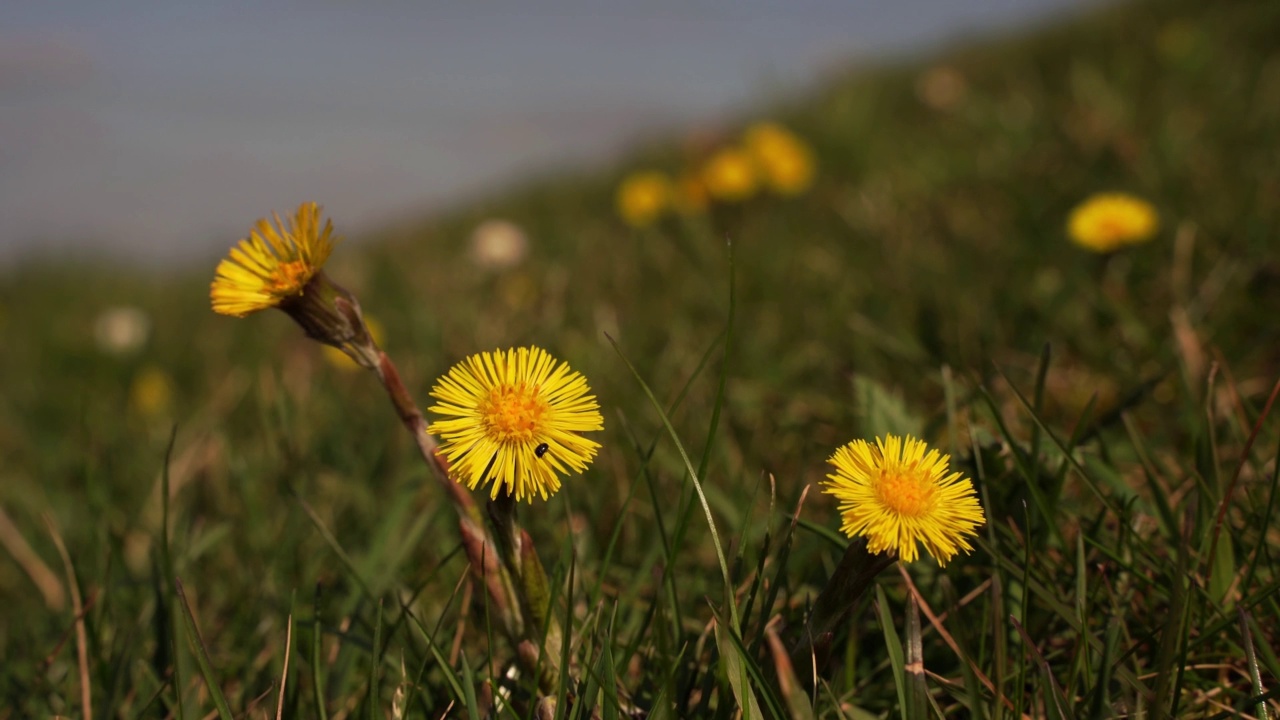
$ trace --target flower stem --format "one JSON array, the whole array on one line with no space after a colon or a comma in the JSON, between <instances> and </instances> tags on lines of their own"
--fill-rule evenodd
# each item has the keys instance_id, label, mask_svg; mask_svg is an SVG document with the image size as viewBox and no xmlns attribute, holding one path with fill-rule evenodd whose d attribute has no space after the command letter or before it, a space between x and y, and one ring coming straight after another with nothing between
<instances>
[{"instance_id":1,"label":"flower stem","mask_svg":"<svg viewBox=\"0 0 1280 720\"><path fill-rule=\"evenodd\" d=\"M459 515L459 530L474 576L485 585L506 636L518 650L517 655L530 673L535 673L544 691L553 691L559 676L559 652L563 643L559 625L550 613L548 581L527 533L520 529L516 521L516 500L504 492L488 504L488 516L493 532L486 525L485 516L471 493L451 479L449 461L440 451L435 437L428 433L424 417L406 389L397 369L387 354L379 349L376 353L376 371L402 423L413 437L433 476L452 502Z\"/></svg>"},{"instance_id":2,"label":"flower stem","mask_svg":"<svg viewBox=\"0 0 1280 720\"><path fill-rule=\"evenodd\" d=\"M437 440L426 431L425 419L407 391L395 365L384 351L378 350L377 355L378 361L375 369L402 423L414 438L421 455L431 469L433 477L452 502L459 516L459 530L474 578L483 583L488 592L505 634L514 645L523 635L524 628L518 607L513 607L514 585L503 563L503 555L494 539L487 530L481 510L470 493L450 478L449 462L439 450Z\"/></svg>"},{"instance_id":3,"label":"flower stem","mask_svg":"<svg viewBox=\"0 0 1280 720\"><path fill-rule=\"evenodd\" d=\"M479 509L470 493L450 478L448 460L439 452L437 440L427 432L425 419L407 391L395 365L384 351L380 351L376 370L402 422L414 438L424 459L433 471L433 475L452 501L459 514L479 523L484 522Z\"/></svg>"},{"instance_id":4,"label":"flower stem","mask_svg":"<svg viewBox=\"0 0 1280 720\"><path fill-rule=\"evenodd\" d=\"M863 538L856 538L850 542L841 560L815 601L801 636L796 640L791 653L792 662L799 672L801 682L812 681L812 673L803 671L808 667L820 677L831 654L831 647L836 631L865 592L872 587L875 577L898 560L894 552L872 553L867 552L867 541Z\"/></svg>"}]
</instances>

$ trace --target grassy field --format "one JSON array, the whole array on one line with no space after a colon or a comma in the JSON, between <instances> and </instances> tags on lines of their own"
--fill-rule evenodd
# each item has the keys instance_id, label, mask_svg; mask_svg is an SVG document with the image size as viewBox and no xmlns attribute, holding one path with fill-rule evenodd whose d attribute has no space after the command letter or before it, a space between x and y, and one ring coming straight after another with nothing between
<instances>
[{"instance_id":1,"label":"grassy field","mask_svg":"<svg viewBox=\"0 0 1280 720\"><path fill-rule=\"evenodd\" d=\"M716 140L701 132L644 149L610 172L548 179L471 207L339 246L327 269L384 328L383 344L422 407L434 380L465 355L536 343L588 377L606 420L597 461L550 500L519 509L553 584L552 612L566 629L566 672L552 683L562 717L736 717L748 693L765 717L1261 717L1280 712L1280 530L1274 524L1280 427L1268 404L1280 368L1280 100L1280 3L1167 1L1124 6L1045 32L837 78L812 97L741 118L778 120L812 144L819 169L815 187L795 199L765 196L632 230L613 211L616 182L641 167L677 171ZM497 717L533 717L541 690L494 627L483 589L469 580L453 513L371 374L336 367L280 312L233 320L209 311L210 264L173 273L42 263L0 277L0 510L0 717L216 717L222 701L235 717L303 717L474 717L499 685ZM988 519L972 552L939 569L930 558L884 571L833 638L833 658L813 692L781 680L770 634L789 645L846 545L834 500L818 491L837 445L907 430L945 451L978 488ZM1071 209L1090 194L1118 189L1156 206L1162 227L1153 240L1104 257L1071 244L1064 228ZM472 228L490 216L515 221L530 237L530 255L513 268L484 269L468 253ZM93 329L106 306L141 307L152 329L137 352L104 353ZM736 596L727 599L712 534L723 543ZM707 522L680 447L687 449L715 521ZM738 638L714 631L731 606L743 611ZM197 624L209 657L203 669L187 623ZM901 672L905 655L923 662L924 676ZM655 410L628 361L664 410Z\"/></svg>"}]
</instances>

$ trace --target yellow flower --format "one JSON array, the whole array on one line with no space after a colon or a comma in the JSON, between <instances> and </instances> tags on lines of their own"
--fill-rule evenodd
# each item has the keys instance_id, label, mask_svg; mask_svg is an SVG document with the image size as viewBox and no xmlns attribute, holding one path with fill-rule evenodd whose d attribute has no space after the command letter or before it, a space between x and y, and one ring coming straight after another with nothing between
<instances>
[{"instance_id":1,"label":"yellow flower","mask_svg":"<svg viewBox=\"0 0 1280 720\"><path fill-rule=\"evenodd\" d=\"M212 305L215 312L239 317L278 305L289 298L302 295L304 289L324 264L332 250L332 224L327 221L320 227L321 211L315 203L303 203L287 226L275 215L276 228L265 219L259 220L249 238L241 240L219 264L211 288Z\"/></svg>"},{"instance_id":2,"label":"yellow flower","mask_svg":"<svg viewBox=\"0 0 1280 720\"><path fill-rule=\"evenodd\" d=\"M314 203L303 203L287 226L275 215L276 228L264 219L258 221L249 238L241 240L219 264L211 288L212 307L215 312L240 317L275 306L290 316L310 338L340 350L364 367L374 369L381 363L381 353L365 325L356 296L329 280L322 268L334 246L332 223L326 220L321 227L321 209Z\"/></svg>"},{"instance_id":3,"label":"yellow flower","mask_svg":"<svg viewBox=\"0 0 1280 720\"><path fill-rule=\"evenodd\" d=\"M1068 233L1076 244L1095 252L1104 253L1112 252L1125 245L1140 243L1148 240L1158 231L1159 219L1153 206L1144 200L1122 193L1095 194L1079 205L1071 212L1068 222Z\"/></svg>"},{"instance_id":4,"label":"yellow flower","mask_svg":"<svg viewBox=\"0 0 1280 720\"><path fill-rule=\"evenodd\" d=\"M600 444L582 437L577 433L603 430L603 419L585 378L538 347L531 347L476 354L452 367L429 393L440 401L429 411L447 417L431 424L427 431L439 435L455 479L473 489L488 482L491 500L503 492L531 502L536 494L544 500L560 488L558 473L582 472L595 456Z\"/></svg>"},{"instance_id":5,"label":"yellow flower","mask_svg":"<svg viewBox=\"0 0 1280 720\"><path fill-rule=\"evenodd\" d=\"M618 213L625 222L634 227L642 227L650 225L663 215L672 204L673 189L667 175L654 171L635 172L626 177L617 189L615 202Z\"/></svg>"},{"instance_id":6,"label":"yellow flower","mask_svg":"<svg viewBox=\"0 0 1280 720\"><path fill-rule=\"evenodd\" d=\"M942 567L961 550L968 552L972 550L964 536L974 535L985 519L970 481L959 473L948 473L950 457L928 449L924 441L888 435L874 446L863 440L855 440L838 449L828 461L836 468L823 490L839 499L843 523L841 530L851 537L865 536L872 554L894 549L903 561L911 562L918 558L917 544L923 544L926 550Z\"/></svg>"},{"instance_id":7,"label":"yellow flower","mask_svg":"<svg viewBox=\"0 0 1280 720\"><path fill-rule=\"evenodd\" d=\"M172 381L165 371L155 366L146 366L136 373L130 388L130 406L136 412L146 418L156 418L166 413L169 409L172 401L173 389Z\"/></svg>"},{"instance_id":8,"label":"yellow flower","mask_svg":"<svg viewBox=\"0 0 1280 720\"><path fill-rule=\"evenodd\" d=\"M758 123L747 130L744 136L744 145L761 172L766 185L777 194L789 196L798 195L811 188L815 174L815 165L812 150L804 141L783 127L774 123Z\"/></svg>"},{"instance_id":9,"label":"yellow flower","mask_svg":"<svg viewBox=\"0 0 1280 720\"><path fill-rule=\"evenodd\" d=\"M325 360L333 367L339 370L346 371L358 370L361 366L341 350L330 345L323 345L321 349ZM364 323L373 342L380 346L383 342L385 335L381 323L374 317L369 314L363 314Z\"/></svg>"},{"instance_id":10,"label":"yellow flower","mask_svg":"<svg viewBox=\"0 0 1280 720\"><path fill-rule=\"evenodd\" d=\"M756 167L751 157L746 151L735 148L727 148L719 151L708 160L702 171L702 179L710 196L717 200L728 202L738 202L751 198L757 191L760 180Z\"/></svg>"}]
</instances>

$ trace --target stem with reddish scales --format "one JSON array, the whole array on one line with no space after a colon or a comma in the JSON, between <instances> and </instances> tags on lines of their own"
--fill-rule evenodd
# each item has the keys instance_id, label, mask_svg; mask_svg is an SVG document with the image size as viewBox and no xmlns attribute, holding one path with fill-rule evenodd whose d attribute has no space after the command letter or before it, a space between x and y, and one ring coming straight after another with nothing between
<instances>
[{"instance_id":1,"label":"stem with reddish scales","mask_svg":"<svg viewBox=\"0 0 1280 720\"><path fill-rule=\"evenodd\" d=\"M433 476L452 501L459 516L459 529L474 577L485 585L503 623L503 627L511 642L518 643L522 633L522 624L518 615L512 612L514 588L498 554L497 546L486 530L483 517L471 494L463 487L451 479L448 461L440 451L434 436L427 432L425 419L406 389L395 365L384 351L378 350L378 362L375 369L401 421L414 438L421 455L431 469Z\"/></svg>"}]
</instances>

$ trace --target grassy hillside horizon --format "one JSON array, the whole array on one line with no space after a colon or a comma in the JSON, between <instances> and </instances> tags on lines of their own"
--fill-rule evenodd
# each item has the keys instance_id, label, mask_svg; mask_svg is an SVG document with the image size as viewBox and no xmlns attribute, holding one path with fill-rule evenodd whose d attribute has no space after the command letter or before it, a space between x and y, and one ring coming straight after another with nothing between
<instances>
[{"instance_id":1,"label":"grassy hillside horizon","mask_svg":"<svg viewBox=\"0 0 1280 720\"><path fill-rule=\"evenodd\" d=\"M325 272L358 296L419 406L448 367L474 352L537 344L587 377L605 416L599 458L551 500L519 511L557 590L553 607L577 639L569 652L579 674L561 683L559 713L734 718L743 695L710 626L726 609L712 537L723 540L749 617L741 626L742 657L764 715L860 718L897 716L915 687L928 694L924 717L1212 716L1280 711L1280 579L1274 511L1279 433L1268 402L1280 374L1280 153L1280 3L1167 1L1124 4L1033 33L842 75L809 96L642 148L612 169L549 178L338 246ZM282 675L287 717L436 717L480 703L467 692L513 667L515 652L485 629L484 590L469 584L453 518L373 377L333 362L279 311L233 320L209 310L213 265L172 270L61 265L48 258L0 273L0 511L0 592L7 620L0 622L0 716L81 715L85 682L98 717L204 716L216 706L166 576L180 577L209 654L212 676L237 716L272 717ZM779 685L767 627L787 640L839 563L844 542L835 501L820 492L833 450L847 441L908 431L939 449L977 486L988 519L974 551L940 569L928 558L885 573L836 634L832 666L810 698ZM765 119L785 126L813 150L814 185L792 198L764 192L631 228L614 210L619 183L640 170L681 177ZM1101 255L1070 241L1067 217L1090 195L1131 194L1155 207L1160 228L1150 241ZM519 228L528 252L507 265L476 258L475 228L496 217ZM704 520L686 464L627 362L652 390L699 473L717 531ZM894 670L897 638L919 645L926 676L918 685ZM537 681L523 675L502 717L532 717ZM58 543L64 543L85 608L78 625ZM910 596L942 619L910 630ZM294 621L288 674L283 667L289 617ZM170 486L165 547L163 485Z\"/></svg>"}]
</instances>

